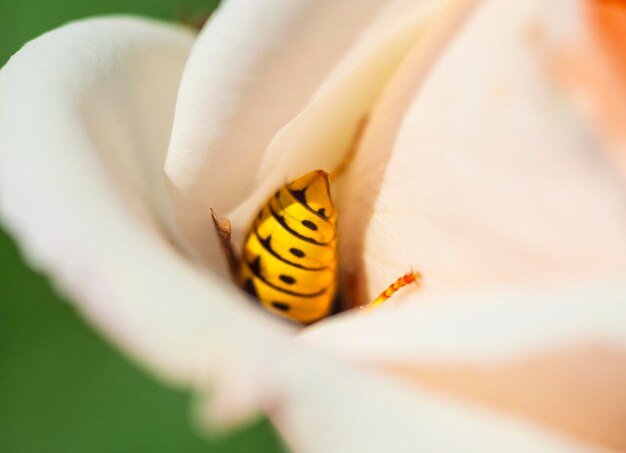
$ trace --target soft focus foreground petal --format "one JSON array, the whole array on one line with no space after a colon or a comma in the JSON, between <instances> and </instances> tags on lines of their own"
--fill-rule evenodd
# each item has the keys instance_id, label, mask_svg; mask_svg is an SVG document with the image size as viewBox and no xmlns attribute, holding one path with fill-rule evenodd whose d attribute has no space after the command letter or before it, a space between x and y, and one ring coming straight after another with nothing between
<instances>
[{"instance_id":1,"label":"soft focus foreground petal","mask_svg":"<svg viewBox=\"0 0 626 453\"><path fill-rule=\"evenodd\" d=\"M238 291L191 266L163 233L151 214L158 206L160 167L163 162L178 81L193 37L187 30L139 19L111 18L78 22L52 32L26 45L0 72L0 186L2 219L36 266L49 274L60 288L72 297L80 311L112 340L153 371L183 384L225 382L237 386L246 386L235 379L251 357L261 361L284 330L249 306ZM244 413L249 407L249 401L239 407Z\"/></svg>"},{"instance_id":2,"label":"soft focus foreground petal","mask_svg":"<svg viewBox=\"0 0 626 453\"><path fill-rule=\"evenodd\" d=\"M268 0L253 2L229 0L212 16L194 47L182 81L166 168L177 202L182 230L205 264L215 266L216 243L208 238L206 232L210 227L209 208L233 218L236 239L266 195L292 178L319 167L329 168L340 159L360 118L369 107L399 61L421 32L428 17L442 1L421 1L397 0L387 3L376 0L356 1L319 1L301 0L287 3ZM244 207L234 214L228 214L251 195ZM284 154L290 154L291 160L282 162ZM272 150L265 155L271 141Z\"/></svg>"},{"instance_id":3,"label":"soft focus foreground petal","mask_svg":"<svg viewBox=\"0 0 626 453\"><path fill-rule=\"evenodd\" d=\"M308 328L300 336L301 341L311 342L339 356L362 361L464 361L495 363L527 356L547 349L558 349L574 344L601 342L626 349L626 288L625 283L607 283L553 289L549 291L523 291L452 297L437 295L418 296L416 288L413 294L399 293L383 305L371 310L358 310L342 314Z\"/></svg>"},{"instance_id":4,"label":"soft focus foreground petal","mask_svg":"<svg viewBox=\"0 0 626 453\"><path fill-rule=\"evenodd\" d=\"M416 49L395 76L374 114L361 149L348 173L347 189L341 196L342 257L352 283L358 288L355 299L362 304L372 299L392 281L412 268L423 273L423 293L480 290L495 287L542 285L557 281L572 282L626 274L626 197L616 170L609 165L594 138L555 88L550 71L550 55L578 42L578 35L586 30L583 3L567 0L514 2L491 0L480 3L449 44L430 67L424 65L423 49Z\"/></svg>"},{"instance_id":5,"label":"soft focus foreground petal","mask_svg":"<svg viewBox=\"0 0 626 453\"><path fill-rule=\"evenodd\" d=\"M470 451L547 451L585 451L589 448L584 444L578 444L523 419L473 404L465 403L431 391L425 387L413 386L363 370L351 369L329 361L313 360L311 353L306 362L289 361L287 368L279 372L281 399L265 409L292 450L300 453L333 452L361 452Z\"/></svg>"},{"instance_id":6,"label":"soft focus foreground petal","mask_svg":"<svg viewBox=\"0 0 626 453\"><path fill-rule=\"evenodd\" d=\"M356 362L453 395L521 415L584 440L616 448L626 448L624 433L626 394L626 284L617 282L600 285L580 286L543 293L533 292L459 298L430 297L420 298L413 294L391 300L376 310L339 316L308 329L300 339L346 361Z\"/></svg>"}]
</instances>

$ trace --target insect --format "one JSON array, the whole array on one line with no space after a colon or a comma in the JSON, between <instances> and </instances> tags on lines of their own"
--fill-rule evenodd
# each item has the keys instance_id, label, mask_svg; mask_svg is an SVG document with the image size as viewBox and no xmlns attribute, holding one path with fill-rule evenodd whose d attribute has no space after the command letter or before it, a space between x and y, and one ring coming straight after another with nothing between
<instances>
[{"instance_id":1,"label":"insect","mask_svg":"<svg viewBox=\"0 0 626 453\"><path fill-rule=\"evenodd\" d=\"M229 220L219 217L211 210L211 214L234 279L248 293L260 301L265 309L280 316L308 325L331 314L338 286L338 270L336 212L331 196L329 174L321 169L306 174L280 188L263 204L251 224L244 241L240 259L235 253L230 242L231 228ZM372 307L380 305L399 289L412 282L419 282L421 275L415 271L399 278L368 305Z\"/></svg>"},{"instance_id":2,"label":"insect","mask_svg":"<svg viewBox=\"0 0 626 453\"><path fill-rule=\"evenodd\" d=\"M413 272L413 271L404 275L399 278L393 283L384 291L379 294L376 299L369 304L368 307L376 307L382 304L386 301L397 291L401 288L409 284L414 282L419 283L422 275L418 272Z\"/></svg>"},{"instance_id":3,"label":"insect","mask_svg":"<svg viewBox=\"0 0 626 453\"><path fill-rule=\"evenodd\" d=\"M337 250L336 245L336 214L330 195L328 176L324 171L314 171L303 176L279 189L262 207L250 228L244 243L238 278L240 285L249 293L260 300L267 310L308 324L323 317L329 313L336 291Z\"/></svg>"},{"instance_id":4,"label":"insect","mask_svg":"<svg viewBox=\"0 0 626 453\"><path fill-rule=\"evenodd\" d=\"M241 258L237 259L229 244L230 232L224 219L219 219L212 213L235 279L244 290L259 300L267 310L284 317L307 324L329 315L336 294L337 282L336 212L330 193L329 175L323 171L312 171L280 188L265 202L252 222L243 244Z\"/></svg>"}]
</instances>

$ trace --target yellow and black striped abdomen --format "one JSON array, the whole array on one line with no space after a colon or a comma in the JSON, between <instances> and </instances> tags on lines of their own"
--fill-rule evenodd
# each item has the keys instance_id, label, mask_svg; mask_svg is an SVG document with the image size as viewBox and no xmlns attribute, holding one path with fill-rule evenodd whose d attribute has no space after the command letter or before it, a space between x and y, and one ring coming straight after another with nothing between
<instances>
[{"instance_id":1,"label":"yellow and black striped abdomen","mask_svg":"<svg viewBox=\"0 0 626 453\"><path fill-rule=\"evenodd\" d=\"M260 300L266 309L281 316L304 323L314 322L329 313L335 295L337 282L336 227L336 215L330 194L328 176L324 171L315 171L301 177L281 188L264 204L253 222L245 241L239 271L239 282L244 289Z\"/></svg>"}]
</instances>

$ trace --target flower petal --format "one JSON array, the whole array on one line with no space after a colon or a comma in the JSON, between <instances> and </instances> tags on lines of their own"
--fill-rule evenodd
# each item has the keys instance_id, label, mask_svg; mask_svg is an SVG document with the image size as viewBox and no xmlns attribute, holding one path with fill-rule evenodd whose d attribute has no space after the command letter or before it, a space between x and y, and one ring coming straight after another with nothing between
<instances>
[{"instance_id":1,"label":"flower petal","mask_svg":"<svg viewBox=\"0 0 626 453\"><path fill-rule=\"evenodd\" d=\"M467 297L447 300L418 298L416 294L403 301L391 301L375 311L336 318L308 330L301 340L339 358L397 376L416 386L419 393L424 387L525 417L583 440L621 449L626 446L622 428L626 420L622 409L626 403L626 314L626 287L622 281L612 284L581 286L542 293L522 293Z\"/></svg>"},{"instance_id":2,"label":"flower petal","mask_svg":"<svg viewBox=\"0 0 626 453\"><path fill-rule=\"evenodd\" d=\"M560 96L550 72L551 56L571 45L575 46L586 29L582 2L559 1L555 2L490 0L480 4L432 65L425 63L423 49L416 49L397 74L375 112L361 148L351 168L340 203L343 262L351 280L356 281L356 298L361 304L370 301L392 281L412 268L423 272L423 292L466 292L498 287L522 287L626 275L626 228L625 195L616 170L609 165L589 129L574 114L569 102ZM420 43L440 39L435 33Z\"/></svg>"},{"instance_id":3,"label":"flower petal","mask_svg":"<svg viewBox=\"0 0 626 453\"><path fill-rule=\"evenodd\" d=\"M370 301L391 282L412 268L423 272L423 289L405 288L380 310L364 314L352 313L327 320L305 331L303 340L367 367L374 367L415 384L419 392L423 386L519 415L586 440L623 448L621 403L626 397L623 388L625 315L622 305L626 291L623 285L591 284L614 277L619 282L626 273L626 222L623 190L616 170L607 163L595 138L555 87L550 57L574 50L586 28L582 2L512 2L488 0L480 4L440 56L430 62L423 48L441 46L445 23L424 38L399 71L379 103L341 195L343 262L360 304ZM559 283L572 289L551 294L530 290ZM486 296L502 288L514 288L520 292ZM590 363L588 350L600 350ZM586 288L574 284L583 280L590 282Z\"/></svg>"},{"instance_id":4,"label":"flower petal","mask_svg":"<svg viewBox=\"0 0 626 453\"><path fill-rule=\"evenodd\" d=\"M374 452L389 451L400 452L433 451L508 451L512 448L516 451L582 451L589 447L582 443L577 444L544 428L517 417L502 413L478 405L459 401L415 385L410 386L383 376L362 370L349 369L331 361L317 362L308 358L308 362L296 366L293 361L280 374L282 399L266 410L293 451L304 452Z\"/></svg>"},{"instance_id":5,"label":"flower petal","mask_svg":"<svg viewBox=\"0 0 626 453\"><path fill-rule=\"evenodd\" d=\"M575 52L565 52L555 61L555 71L561 83L571 93L572 98L582 115L586 116L598 131L601 139L606 146L606 152L622 173L622 177L626 179L626 6L624 2L609 0L587 0L587 10L586 14L590 29L589 36L583 36Z\"/></svg>"},{"instance_id":6,"label":"flower petal","mask_svg":"<svg viewBox=\"0 0 626 453\"><path fill-rule=\"evenodd\" d=\"M155 372L179 383L205 385L215 383L245 388L243 368L277 349L275 342L286 337L287 329L253 309L235 288L193 267L164 233L168 217L162 169L179 78L194 36L186 29L128 17L79 21L47 34L25 46L0 72L0 181L2 217L36 266L47 272L60 287L70 295L84 315L116 343ZM239 405L239 416L253 405L252 397Z\"/></svg>"},{"instance_id":7,"label":"flower petal","mask_svg":"<svg viewBox=\"0 0 626 453\"><path fill-rule=\"evenodd\" d=\"M626 286L622 283L601 284L579 285L547 291L530 291L508 292L467 296L423 295L406 289L375 310L359 312L347 312L310 327L300 336L302 341L310 341L339 356L362 361L438 361L442 362L463 361L495 363L523 357L547 349L556 349L579 343L600 342L626 349L626 306L622 303L626 296Z\"/></svg>"},{"instance_id":8,"label":"flower petal","mask_svg":"<svg viewBox=\"0 0 626 453\"><path fill-rule=\"evenodd\" d=\"M421 31L431 12L445 2L396 0L387 4L375 0L326 2L302 1L286 4L272 0L254 2L232 0L225 3L213 16L199 37L183 77L166 168L176 196L181 226L190 242L210 267L215 261L216 245L207 241L206 231L210 226L209 207L233 218L236 240L264 198L279 185L312 169L332 166L340 159L360 118L371 105L392 71ZM243 212L228 214L247 199Z\"/></svg>"}]
</instances>

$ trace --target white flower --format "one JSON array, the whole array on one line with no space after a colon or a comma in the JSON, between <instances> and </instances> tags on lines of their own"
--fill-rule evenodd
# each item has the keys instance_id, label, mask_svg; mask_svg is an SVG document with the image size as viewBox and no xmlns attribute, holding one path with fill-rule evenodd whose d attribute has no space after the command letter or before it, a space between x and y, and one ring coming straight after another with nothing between
<instances>
[{"instance_id":1,"label":"white flower","mask_svg":"<svg viewBox=\"0 0 626 453\"><path fill-rule=\"evenodd\" d=\"M25 46L0 72L0 213L32 261L70 295L85 318L133 358L170 383L194 388L201 397L200 419L205 425L234 424L262 408L294 450L315 452L563 450L625 446L626 366L626 217L623 183L624 116L617 116L626 84L610 68L617 54L606 52L590 19L606 13L602 5L572 0L482 1L256 1L230 0L220 8L197 38L187 29L134 18L108 18L80 21L47 34ZM349 311L299 331L259 311L229 280L208 215L208 207L232 218L239 240L256 208L273 189L311 169L331 168L340 161L359 120L369 111L370 121L358 153L334 192L339 206L342 266L355 289L351 297L363 303L412 266L424 274L423 287L405 289L384 307L366 313Z\"/></svg>"}]
</instances>

